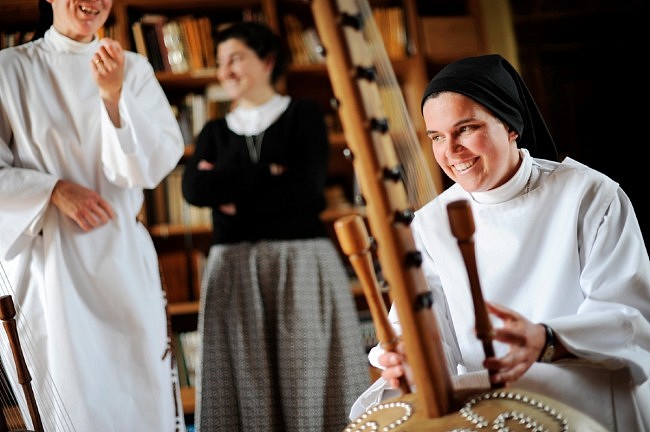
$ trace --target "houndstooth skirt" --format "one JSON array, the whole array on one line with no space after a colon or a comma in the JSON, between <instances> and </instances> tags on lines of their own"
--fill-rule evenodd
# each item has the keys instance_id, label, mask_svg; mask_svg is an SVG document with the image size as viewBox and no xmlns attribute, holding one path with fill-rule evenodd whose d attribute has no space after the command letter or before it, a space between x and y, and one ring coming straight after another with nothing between
<instances>
[{"instance_id":1,"label":"houndstooth skirt","mask_svg":"<svg viewBox=\"0 0 650 432\"><path fill-rule=\"evenodd\" d=\"M198 432L320 432L341 431L349 422L348 415L351 405L370 383L358 317L350 290L349 280L337 252L329 238L291 241L269 241L211 246L202 286L199 332L202 342L196 380L197 407L195 411L195 422Z\"/></svg>"}]
</instances>

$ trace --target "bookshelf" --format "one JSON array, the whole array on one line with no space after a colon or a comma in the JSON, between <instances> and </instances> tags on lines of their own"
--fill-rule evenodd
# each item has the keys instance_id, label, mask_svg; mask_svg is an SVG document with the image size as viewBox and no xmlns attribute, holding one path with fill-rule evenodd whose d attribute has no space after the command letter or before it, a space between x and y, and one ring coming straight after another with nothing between
<instances>
[{"instance_id":1,"label":"bookshelf","mask_svg":"<svg viewBox=\"0 0 650 432\"><path fill-rule=\"evenodd\" d=\"M171 0L114 0L112 13L105 32L121 42L125 48L146 55L156 70L156 76L177 112L185 136L186 154L175 171L156 190L148 191L144 216L160 258L161 271L169 302L168 310L174 333L196 330L200 281L203 262L209 250L211 233L210 219L192 218L195 222L190 222L183 216L198 211L182 206L183 201L178 183L184 160L192 151L192 140L206 119L224 114L228 103L219 92L210 35L222 24L242 20L263 20L283 37L291 54L292 63L279 88L280 92L299 98L306 97L319 101L330 130L329 208L321 215L337 244L332 225L338 218L352 212L362 213L364 209L354 206L355 183L352 165L344 155L346 144L336 109L332 104L333 94L309 3L297 0L190 0L182 2ZM441 2L456 4L451 13L427 6L429 2L414 0L370 0L375 20L383 28L384 43L408 110L438 191L446 187L431 153L420 114L420 96L431 75L448 62L462 56L480 53L488 49L482 37L486 28L480 19L480 0L464 0ZM38 19L37 3L20 0L0 0L0 22L4 39L4 33L32 31ZM177 64L169 60L179 37L193 41L188 51L176 55ZM181 389L186 413L194 413L194 390L186 386ZM361 313L366 307L361 289L352 280L351 289ZM194 116L198 107L204 110L197 120ZM192 107L190 119L184 119L188 109ZM161 51L152 54L153 46ZM165 45L165 37L173 41Z\"/></svg>"}]
</instances>

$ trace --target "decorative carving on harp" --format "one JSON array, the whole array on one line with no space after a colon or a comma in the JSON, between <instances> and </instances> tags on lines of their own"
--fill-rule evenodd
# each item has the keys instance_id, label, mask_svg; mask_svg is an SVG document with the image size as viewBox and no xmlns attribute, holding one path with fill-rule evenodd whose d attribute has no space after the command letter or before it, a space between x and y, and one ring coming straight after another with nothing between
<instances>
[{"instance_id":1,"label":"decorative carving on harp","mask_svg":"<svg viewBox=\"0 0 650 432\"><path fill-rule=\"evenodd\" d=\"M13 298L15 294L3 267L0 262L0 317L7 337L0 337L0 365L2 369L2 379L0 383L0 432L59 432L71 432L75 430L66 412L57 390L43 363L34 354L35 336L21 313L20 304L14 302ZM39 390L33 389L30 371L39 371L45 383Z\"/></svg>"},{"instance_id":2,"label":"decorative carving on harp","mask_svg":"<svg viewBox=\"0 0 650 432\"><path fill-rule=\"evenodd\" d=\"M338 109L360 189L364 199L368 224L377 245L377 255L402 327L402 338L411 369L416 392L411 392L403 385L403 396L386 401L370 409L346 428L346 432L367 430L416 431L470 430L491 427L495 430L558 430L599 431L604 430L592 420L563 404L534 393L515 389L472 389L461 391L455 387L447 365L439 327L432 306L433 299L420 268L421 258L415 246L410 227L415 205L408 198L404 172L405 162L399 159L379 93L376 70L364 33L363 26L373 21L370 9L365 0L311 0L311 6L317 30L324 47L326 62L334 93L339 102ZM363 285L369 304L382 299L375 292L378 286L368 254L369 244L365 224L360 217L352 215L341 219L334 224L343 250L349 257ZM385 304L376 304L370 308L381 342L393 347L395 340L385 316ZM491 350L491 341L485 340L484 349Z\"/></svg>"}]
</instances>

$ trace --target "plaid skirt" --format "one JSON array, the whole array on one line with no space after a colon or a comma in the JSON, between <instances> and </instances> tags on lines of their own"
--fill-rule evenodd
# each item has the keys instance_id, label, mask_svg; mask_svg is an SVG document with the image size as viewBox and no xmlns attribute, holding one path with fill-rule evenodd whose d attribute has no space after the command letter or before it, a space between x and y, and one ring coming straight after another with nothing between
<instances>
[{"instance_id":1,"label":"plaid skirt","mask_svg":"<svg viewBox=\"0 0 650 432\"><path fill-rule=\"evenodd\" d=\"M196 429L200 432L317 432L342 431L349 422L349 410L354 401L370 384L366 355L364 351L358 316L351 293L349 280L337 251L329 239L289 240L211 246L202 284L199 329L201 344L196 378L197 406L195 412Z\"/></svg>"}]
</instances>

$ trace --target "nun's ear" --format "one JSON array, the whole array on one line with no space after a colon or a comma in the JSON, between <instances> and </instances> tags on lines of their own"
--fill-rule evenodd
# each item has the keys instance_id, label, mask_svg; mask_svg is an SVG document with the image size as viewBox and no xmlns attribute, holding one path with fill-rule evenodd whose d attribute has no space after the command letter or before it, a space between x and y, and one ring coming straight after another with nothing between
<instances>
[{"instance_id":1,"label":"nun's ear","mask_svg":"<svg viewBox=\"0 0 650 432\"><path fill-rule=\"evenodd\" d=\"M519 134L516 129L509 124L504 121L500 119L499 119L503 124L508 134L508 142L517 141L517 144L519 144L518 140L519 138Z\"/></svg>"}]
</instances>

